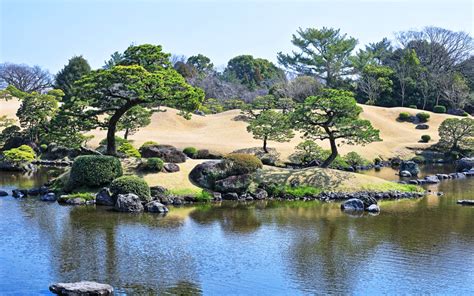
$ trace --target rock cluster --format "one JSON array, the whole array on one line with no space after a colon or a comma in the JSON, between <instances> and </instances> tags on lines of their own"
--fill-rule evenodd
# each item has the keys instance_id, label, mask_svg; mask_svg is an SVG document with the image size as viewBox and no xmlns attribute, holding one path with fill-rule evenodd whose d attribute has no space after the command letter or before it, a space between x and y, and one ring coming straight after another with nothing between
<instances>
[{"instance_id":1,"label":"rock cluster","mask_svg":"<svg viewBox=\"0 0 474 296\"><path fill-rule=\"evenodd\" d=\"M400 183L405 183L417 185L432 184L436 184L443 180L454 179L461 179L474 176L474 169L470 169L469 171L461 172L446 174L439 174L426 176L425 178L419 179L414 179L410 180L407 182L402 182Z\"/></svg>"},{"instance_id":2,"label":"rock cluster","mask_svg":"<svg viewBox=\"0 0 474 296\"><path fill-rule=\"evenodd\" d=\"M150 158L154 157L161 158L164 162L171 163L182 163L186 161L186 156L184 153L173 146L169 145L151 145L145 146L140 148L140 152L143 158Z\"/></svg>"}]
</instances>

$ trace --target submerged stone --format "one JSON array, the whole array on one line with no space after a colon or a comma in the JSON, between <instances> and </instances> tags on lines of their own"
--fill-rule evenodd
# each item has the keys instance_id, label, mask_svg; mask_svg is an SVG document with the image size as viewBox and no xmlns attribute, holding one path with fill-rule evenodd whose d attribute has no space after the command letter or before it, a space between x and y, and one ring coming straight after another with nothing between
<instances>
[{"instance_id":1,"label":"submerged stone","mask_svg":"<svg viewBox=\"0 0 474 296\"><path fill-rule=\"evenodd\" d=\"M89 281L80 281L82 282L68 283L60 283L52 284L48 289L53 293L58 295L71 296L78 296L82 295L93 296L104 296L113 295L113 291L114 291L113 287L107 284L103 284L95 282Z\"/></svg>"}]
</instances>

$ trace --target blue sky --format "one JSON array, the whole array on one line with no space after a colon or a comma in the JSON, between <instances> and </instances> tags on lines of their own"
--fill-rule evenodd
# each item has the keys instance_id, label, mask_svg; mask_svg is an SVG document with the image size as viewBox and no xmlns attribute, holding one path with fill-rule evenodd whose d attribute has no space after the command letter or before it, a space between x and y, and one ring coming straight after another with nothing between
<instances>
[{"instance_id":1,"label":"blue sky","mask_svg":"<svg viewBox=\"0 0 474 296\"><path fill-rule=\"evenodd\" d=\"M24 63L43 66L55 74L73 55L83 55L94 69L100 67L113 51L123 51L128 45L146 43L161 44L166 52L188 56L199 53L207 55L219 66L225 65L230 58L240 54L249 54L275 61L277 52L289 52L292 48L290 41L292 34L300 27L335 27L358 39L361 45L380 40L385 36L393 39L394 32L434 25L457 31L461 30L473 34L473 1L453 0L448 1L408 0L397 1L375 0L358 1L248 0L222 1L177 0L173 1L117 0L48 0L0 0L0 62Z\"/></svg>"}]
</instances>

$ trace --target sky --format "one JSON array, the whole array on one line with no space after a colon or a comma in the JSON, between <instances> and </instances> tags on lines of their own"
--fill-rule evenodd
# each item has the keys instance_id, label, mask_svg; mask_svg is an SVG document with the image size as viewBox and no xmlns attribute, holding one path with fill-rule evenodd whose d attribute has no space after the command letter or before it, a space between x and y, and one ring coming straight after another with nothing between
<instances>
[{"instance_id":1,"label":"sky","mask_svg":"<svg viewBox=\"0 0 474 296\"><path fill-rule=\"evenodd\" d=\"M157 1L147 0L0 0L0 62L22 63L44 67L54 74L62 68L72 56L83 55L89 62L92 68L100 68L114 51L122 52L131 44L149 43L162 45L165 52L188 56L201 53L209 57L217 67L223 67L234 55L249 54L276 62L277 52L289 52L293 49L290 40L298 28L317 27L335 27L359 40L359 46L378 41L385 37L393 40L396 32L413 29L420 29L426 26L437 26L456 31L464 31L474 35L474 0L456 0L443 1L431 0L402 0L396 1L380 0L351 1L295 0L194 0Z\"/></svg>"}]
</instances>

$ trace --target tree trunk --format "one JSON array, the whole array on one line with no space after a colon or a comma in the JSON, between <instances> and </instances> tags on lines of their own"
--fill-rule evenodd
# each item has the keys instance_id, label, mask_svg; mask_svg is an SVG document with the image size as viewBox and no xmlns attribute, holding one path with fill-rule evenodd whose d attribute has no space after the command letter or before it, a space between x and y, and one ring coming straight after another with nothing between
<instances>
[{"instance_id":1,"label":"tree trunk","mask_svg":"<svg viewBox=\"0 0 474 296\"><path fill-rule=\"evenodd\" d=\"M129 133L129 129L127 127L125 130L124 139L127 140L128 138Z\"/></svg>"},{"instance_id":2,"label":"tree trunk","mask_svg":"<svg viewBox=\"0 0 474 296\"><path fill-rule=\"evenodd\" d=\"M110 118L108 125L107 138L107 149L106 154L111 155L115 155L117 154L116 147L115 136L117 124L121 117L131 108L136 104L131 103L129 102L116 111Z\"/></svg>"},{"instance_id":3,"label":"tree trunk","mask_svg":"<svg viewBox=\"0 0 474 296\"><path fill-rule=\"evenodd\" d=\"M267 138L268 137L264 136L263 141L263 149L265 153L269 153L267 147Z\"/></svg>"},{"instance_id":4,"label":"tree trunk","mask_svg":"<svg viewBox=\"0 0 474 296\"><path fill-rule=\"evenodd\" d=\"M336 143L334 138L330 138L331 154L323 163L321 166L323 168L327 168L336 158L338 156L338 152Z\"/></svg>"},{"instance_id":5,"label":"tree trunk","mask_svg":"<svg viewBox=\"0 0 474 296\"><path fill-rule=\"evenodd\" d=\"M403 85L401 88L401 94L402 98L401 107L404 107L405 95L405 88Z\"/></svg>"}]
</instances>

